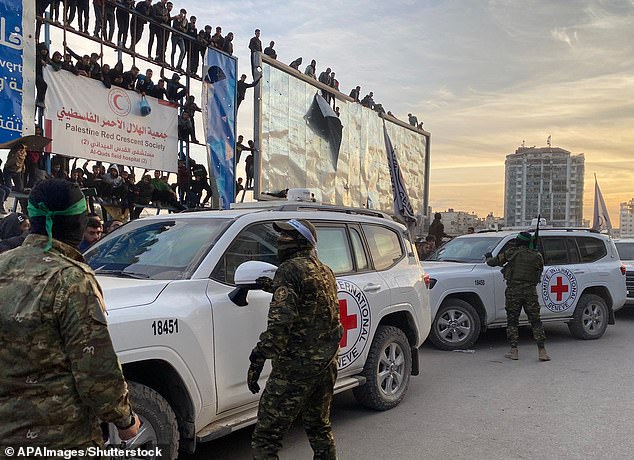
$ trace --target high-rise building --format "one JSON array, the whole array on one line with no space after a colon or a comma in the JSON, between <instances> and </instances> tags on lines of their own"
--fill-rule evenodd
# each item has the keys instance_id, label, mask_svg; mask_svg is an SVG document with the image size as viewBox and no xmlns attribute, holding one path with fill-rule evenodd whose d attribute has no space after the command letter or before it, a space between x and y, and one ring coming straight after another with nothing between
<instances>
[{"instance_id":1,"label":"high-rise building","mask_svg":"<svg viewBox=\"0 0 634 460\"><path fill-rule=\"evenodd\" d=\"M505 163L505 195L504 210L506 226L527 226L539 215L546 220L548 225L559 227L579 227L583 223L584 154L573 155L568 151L555 147L538 148L532 147L519 147L514 154L507 155Z\"/></svg>"},{"instance_id":2,"label":"high-rise building","mask_svg":"<svg viewBox=\"0 0 634 460\"><path fill-rule=\"evenodd\" d=\"M634 238L634 198L627 202L620 203L620 238Z\"/></svg>"}]
</instances>

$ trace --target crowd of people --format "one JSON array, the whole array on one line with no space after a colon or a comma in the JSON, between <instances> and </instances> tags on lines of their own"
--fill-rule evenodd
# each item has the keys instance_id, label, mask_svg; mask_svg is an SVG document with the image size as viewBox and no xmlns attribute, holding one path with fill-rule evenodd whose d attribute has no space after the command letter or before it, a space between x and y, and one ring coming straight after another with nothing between
<instances>
[{"instance_id":1,"label":"crowd of people","mask_svg":"<svg viewBox=\"0 0 634 460\"><path fill-rule=\"evenodd\" d=\"M139 68L133 65L128 70L124 70L124 64L119 60L112 68L108 63L100 64L101 54L95 53L79 55L67 46L64 54L56 50L50 57L46 44L40 43L37 48L36 75L36 85L37 89L36 106L45 108L45 97L48 87L43 75L43 69L48 66L55 71L64 70L80 76L91 78L102 82L106 88L117 87L138 92L142 95L169 101L179 105L193 117L194 112L201 110L194 102L195 96L187 96L187 87L180 82L181 76L176 72L169 78L165 76L163 67L158 80L154 81L154 73L152 69L148 69L141 75Z\"/></svg>"},{"instance_id":2,"label":"crowd of people","mask_svg":"<svg viewBox=\"0 0 634 460\"><path fill-rule=\"evenodd\" d=\"M198 31L196 15L187 17L186 9L179 9L178 14L173 14L174 4L168 0L159 0L153 4L151 0L140 0L135 4L134 0L93 0L94 18L93 36L113 44L116 18L117 46L139 54L137 47L148 24L147 57L162 66L193 75L197 75L201 60L208 48L215 48L233 56L233 31L223 35L222 26L213 27L208 24ZM114 85L129 89L137 89L135 84L130 81L130 72L140 72L136 66L124 73L122 64L98 66L97 62L102 56L96 53L89 56L78 56L65 46L65 53L51 59L62 68L103 81L106 86ZM68 0L65 5L67 14L59 13L60 0L37 0L37 15L42 18L47 10L53 23L59 24L59 19L66 17L66 26L84 35L90 35L88 0ZM275 60L278 56L274 41L270 41L264 49L260 38L261 29L255 29L254 35L249 42L253 79L250 85L242 79L239 88L238 106L243 99L246 88L254 86L261 75L257 70L256 53L260 52ZM304 70L304 74L340 92L339 82L330 67L318 74L316 60L312 59ZM373 91L361 97L359 85L350 91L349 96L357 102L379 113L387 113L382 104L375 102ZM175 78L169 79L162 77L155 86L152 82L146 94L160 98L167 97L168 88ZM333 102L333 109L338 113L333 94L323 90L322 95L329 102ZM300 72L303 58L299 57L288 65ZM418 123L415 116L408 114L410 124L421 130L423 123ZM166 57L168 42L172 45L168 64ZM38 38L42 22L40 19L37 30ZM77 64L72 64L71 57L77 59ZM387 115L397 118L388 110ZM43 102L38 98L39 106Z\"/></svg>"},{"instance_id":3,"label":"crowd of people","mask_svg":"<svg viewBox=\"0 0 634 460\"><path fill-rule=\"evenodd\" d=\"M207 48L212 47L232 55L234 34L230 32L223 36L222 26L217 26L214 33L211 25L206 25L198 31L196 15L187 17L187 11L182 8L173 15L173 3L166 0L160 0L153 4L151 0L143 0L136 2L132 0L93 0L94 21L92 36L112 44L115 34L115 21L117 30L116 45L135 53L142 54L138 46L147 24L149 32L147 43L147 56L158 64L168 65L166 57L168 43L171 43L170 64L172 68L195 75ZM57 0L36 0L36 10L38 18L43 18L48 12L51 21L57 25L66 18L65 26L83 35L90 36L90 10L88 0L66 0L64 13L64 3ZM39 39L43 20L39 19L35 38ZM60 3L62 3L62 12L60 15Z\"/></svg>"},{"instance_id":4,"label":"crowd of people","mask_svg":"<svg viewBox=\"0 0 634 460\"><path fill-rule=\"evenodd\" d=\"M201 110L180 80L179 72L195 73L208 46L233 55L233 33L229 32L224 37L221 25L214 29L209 24L198 30L195 16L188 16L184 8L173 14L173 3L166 0L139 0L93 0L94 19L92 36L111 43L117 30L117 45L138 54L140 41L147 24L149 32L147 43L147 56L161 66L160 76L155 79L154 72L150 67L143 74L135 64L126 70L121 60L112 66L103 62L103 55L99 53L79 55L64 43L63 52L57 50L50 57L47 45L41 42L37 47L36 78L37 94L36 105L44 109L47 86L43 76L43 69L49 65L54 71L65 70L74 74L100 81L108 88L113 86L135 91L145 96L166 100L179 105L178 136L180 141L197 143L195 116ZM144 177L136 178L132 167L128 173L122 166L113 165L107 170L99 163L91 170L69 166L69 159L59 155L53 158L51 176L45 173L41 152L11 150L0 185L0 211L4 211L4 204L11 190L21 192L29 189L45 177L66 178L88 188L95 188L99 197L106 203L119 205L134 217L134 204L160 201L171 207L194 206L207 203L212 195L206 169L192 160L187 169L179 162L178 181L165 189L161 184L167 176L159 175L148 179L154 186L151 192ZM90 35L88 0L69 0L63 3L61 15L59 0L37 0L38 34L46 11L52 22L66 21L64 25L84 35ZM262 75L257 68L256 53L261 52L270 58L278 59L274 40L264 49L260 37L260 30L256 29L248 44L251 55L253 81L248 84L244 73L237 83L237 106L243 101L247 90L257 84ZM316 60L312 59L302 73L333 89L333 92L323 89L322 95L340 115L333 93L341 90L335 72L329 67L319 74ZM240 163L242 151L251 153L244 158L246 178L236 182L237 191L253 187L255 145L252 140L245 146L243 136L239 136L236 145L236 164ZM380 113L386 113L382 105L375 102L373 91L361 98L361 87L357 85L348 95L355 101ZM290 63L291 67L301 72L302 56ZM423 129L415 116L408 114L411 126ZM170 65L166 61L167 45L171 41ZM170 78L165 76L165 69L171 66L175 71ZM207 196L202 200L203 190Z\"/></svg>"}]
</instances>

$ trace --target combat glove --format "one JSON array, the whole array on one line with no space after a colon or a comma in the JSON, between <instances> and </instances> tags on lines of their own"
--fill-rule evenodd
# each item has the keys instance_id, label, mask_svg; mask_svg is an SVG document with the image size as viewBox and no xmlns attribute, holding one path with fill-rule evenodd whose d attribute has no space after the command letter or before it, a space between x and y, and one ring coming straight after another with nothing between
<instances>
[{"instance_id":1,"label":"combat glove","mask_svg":"<svg viewBox=\"0 0 634 460\"><path fill-rule=\"evenodd\" d=\"M272 293L274 292L273 287L273 281L270 277L263 276L256 279L256 284L258 288L264 290L265 292Z\"/></svg>"},{"instance_id":2,"label":"combat glove","mask_svg":"<svg viewBox=\"0 0 634 460\"><path fill-rule=\"evenodd\" d=\"M249 359L251 363L248 370L247 379L247 384L248 388L253 394L257 394L260 390L260 387L258 383L259 378L264 366L265 359L255 348L251 353Z\"/></svg>"}]
</instances>

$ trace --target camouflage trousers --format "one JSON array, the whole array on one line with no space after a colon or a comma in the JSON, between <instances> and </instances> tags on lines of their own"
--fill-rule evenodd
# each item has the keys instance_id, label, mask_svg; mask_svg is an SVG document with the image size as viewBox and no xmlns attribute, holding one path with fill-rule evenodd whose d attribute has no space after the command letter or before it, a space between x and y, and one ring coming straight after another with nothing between
<instances>
[{"instance_id":1,"label":"camouflage trousers","mask_svg":"<svg viewBox=\"0 0 634 460\"><path fill-rule=\"evenodd\" d=\"M278 459L277 452L281 449L283 437L296 419L301 415L303 425L314 453L314 459L333 460L337 459L334 437L332 433L330 421L330 411L333 394L333 389L337 374L337 364L335 360L323 372L310 379L302 380L289 380L288 376L276 373L275 368L268 380L259 404L257 422L252 438L253 455L255 460Z\"/></svg>"},{"instance_id":2,"label":"camouflage trousers","mask_svg":"<svg viewBox=\"0 0 634 460\"><path fill-rule=\"evenodd\" d=\"M507 327L507 337L510 343L511 347L517 347L519 336L518 328L520 315L523 307L532 328L533 337L539 346L543 346L546 339L544 329L540 317L540 308L536 291L536 287L534 284L520 283L512 283L507 286L505 293L506 299Z\"/></svg>"}]
</instances>

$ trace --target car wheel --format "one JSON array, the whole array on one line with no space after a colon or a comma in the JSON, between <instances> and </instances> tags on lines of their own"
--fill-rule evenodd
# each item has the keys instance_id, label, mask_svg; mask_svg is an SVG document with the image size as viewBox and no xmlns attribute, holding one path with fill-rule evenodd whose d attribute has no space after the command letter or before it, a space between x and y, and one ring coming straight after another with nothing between
<instances>
[{"instance_id":1,"label":"car wheel","mask_svg":"<svg viewBox=\"0 0 634 460\"><path fill-rule=\"evenodd\" d=\"M396 327L390 326L379 326L374 337L362 375L366 378L366 384L353 389L353 394L359 403L369 408L381 411L391 409L400 403L404 397L408 387L412 366L411 347L403 331Z\"/></svg>"},{"instance_id":2,"label":"car wheel","mask_svg":"<svg viewBox=\"0 0 634 460\"><path fill-rule=\"evenodd\" d=\"M480 319L478 314L471 304L459 299L452 298L444 301L439 310L433 322L429 337L432 343L439 349L446 350L466 349L471 347L480 335Z\"/></svg>"},{"instance_id":3,"label":"car wheel","mask_svg":"<svg viewBox=\"0 0 634 460\"><path fill-rule=\"evenodd\" d=\"M178 455L179 439L178 423L175 414L167 401L157 392L151 388L135 382L128 382L130 402L135 413L140 418L141 424L138 435L133 439L126 441L126 448L132 448L149 450L160 445L163 449L168 448L168 452L162 451L162 457L153 456L139 457L132 457L150 459L159 458L176 459ZM122 444L116 428L113 424L109 424L109 439L108 444L117 445Z\"/></svg>"},{"instance_id":4,"label":"car wheel","mask_svg":"<svg viewBox=\"0 0 634 460\"><path fill-rule=\"evenodd\" d=\"M576 308L572 320L567 324L572 335L576 338L587 340L598 339L604 334L608 326L609 314L609 309L604 299L598 295L590 294L584 294L580 299Z\"/></svg>"}]
</instances>

